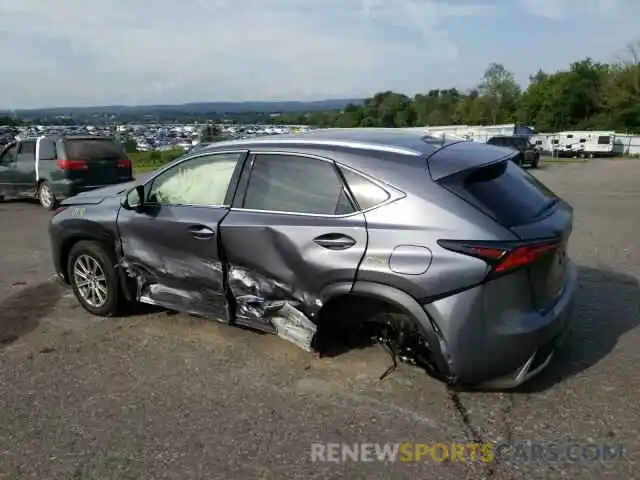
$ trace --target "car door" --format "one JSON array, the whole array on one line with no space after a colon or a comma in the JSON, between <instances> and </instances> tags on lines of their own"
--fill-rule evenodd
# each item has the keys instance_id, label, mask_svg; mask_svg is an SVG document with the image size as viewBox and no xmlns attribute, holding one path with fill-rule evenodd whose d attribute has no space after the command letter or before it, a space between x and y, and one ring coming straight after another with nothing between
<instances>
[{"instance_id":1,"label":"car door","mask_svg":"<svg viewBox=\"0 0 640 480\"><path fill-rule=\"evenodd\" d=\"M16 186L18 181L16 156L18 144L14 144L5 148L4 150L0 155L0 195L14 195L17 191Z\"/></svg>"},{"instance_id":2,"label":"car door","mask_svg":"<svg viewBox=\"0 0 640 480\"><path fill-rule=\"evenodd\" d=\"M308 351L316 329L313 319L322 305L323 290L330 286L340 285L348 292L352 288L358 268L366 250L367 234L364 215L356 210L334 162L329 159L293 153L252 152L242 175L232 209L221 223L220 232L228 273L229 290L234 300L234 315L237 323L274 332Z\"/></svg>"},{"instance_id":3,"label":"car door","mask_svg":"<svg viewBox=\"0 0 640 480\"><path fill-rule=\"evenodd\" d=\"M36 139L32 139L20 141L17 153L16 172L16 188L18 194L31 194L35 192L36 176Z\"/></svg>"},{"instance_id":4,"label":"car door","mask_svg":"<svg viewBox=\"0 0 640 480\"><path fill-rule=\"evenodd\" d=\"M227 320L224 273L219 246L219 224L228 213L232 193L228 190L247 152L234 152L207 153L188 158L161 172L145 184L145 200L142 207L135 210L120 209L117 222L122 252L122 265L136 281L140 301L180 311L222 320Z\"/></svg>"}]
</instances>

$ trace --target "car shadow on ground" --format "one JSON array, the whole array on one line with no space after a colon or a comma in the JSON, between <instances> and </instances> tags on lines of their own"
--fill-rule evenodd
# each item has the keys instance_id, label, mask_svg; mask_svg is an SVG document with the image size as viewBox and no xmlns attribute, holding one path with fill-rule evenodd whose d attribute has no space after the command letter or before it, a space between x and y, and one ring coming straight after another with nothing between
<instances>
[{"instance_id":1,"label":"car shadow on ground","mask_svg":"<svg viewBox=\"0 0 640 480\"><path fill-rule=\"evenodd\" d=\"M52 311L64 292L64 288L56 281L52 281L22 288L15 293L0 301L0 349L14 342L37 328L40 320Z\"/></svg>"},{"instance_id":2,"label":"car shadow on ground","mask_svg":"<svg viewBox=\"0 0 640 480\"><path fill-rule=\"evenodd\" d=\"M563 343L555 354L546 370L535 378L518 388L514 393L531 393L544 391L562 382L587 370L601 361L611 353L622 336L640 325L640 283L636 277L610 270L579 266L579 287L576 294L571 326Z\"/></svg>"}]
</instances>

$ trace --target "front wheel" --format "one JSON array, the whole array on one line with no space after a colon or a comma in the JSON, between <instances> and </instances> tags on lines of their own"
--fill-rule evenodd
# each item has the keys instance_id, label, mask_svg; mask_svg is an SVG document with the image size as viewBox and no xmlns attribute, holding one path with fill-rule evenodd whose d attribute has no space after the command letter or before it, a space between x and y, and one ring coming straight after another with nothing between
<instances>
[{"instance_id":1,"label":"front wheel","mask_svg":"<svg viewBox=\"0 0 640 480\"><path fill-rule=\"evenodd\" d=\"M76 298L85 310L97 316L109 317L117 314L121 303L120 286L118 275L114 267L116 262L114 256L109 250L99 243L91 241L80 241L73 246L70 252L67 266L68 276Z\"/></svg>"},{"instance_id":2,"label":"front wheel","mask_svg":"<svg viewBox=\"0 0 640 480\"><path fill-rule=\"evenodd\" d=\"M37 195L41 206L48 210L52 210L56 208L57 204L57 200L48 182L44 181L39 185Z\"/></svg>"}]
</instances>

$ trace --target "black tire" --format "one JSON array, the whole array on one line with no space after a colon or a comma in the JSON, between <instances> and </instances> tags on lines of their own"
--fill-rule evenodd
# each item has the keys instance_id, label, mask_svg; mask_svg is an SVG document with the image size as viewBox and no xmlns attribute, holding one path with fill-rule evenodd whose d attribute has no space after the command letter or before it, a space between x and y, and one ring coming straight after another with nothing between
<instances>
[{"instance_id":1,"label":"black tire","mask_svg":"<svg viewBox=\"0 0 640 480\"><path fill-rule=\"evenodd\" d=\"M55 209L58 205L58 201L55 196L48 182L43 180L38 186L37 196L40 203L42 207L50 211Z\"/></svg>"},{"instance_id":2,"label":"black tire","mask_svg":"<svg viewBox=\"0 0 640 480\"><path fill-rule=\"evenodd\" d=\"M69 280L76 298L83 308L91 314L103 317L110 317L116 315L120 312L123 302L119 277L115 268L116 261L115 254L109 249L100 243L93 241L80 241L73 246L69 254L67 265L67 271ZM106 299L102 302L93 302L93 304L83 296L77 283L77 276L75 273L76 262L85 262L87 258L93 259L99 266L103 272L104 280L104 288Z\"/></svg>"},{"instance_id":3,"label":"black tire","mask_svg":"<svg viewBox=\"0 0 640 480\"><path fill-rule=\"evenodd\" d=\"M539 168L540 158L539 156L536 156L532 162L531 167L535 169Z\"/></svg>"}]
</instances>

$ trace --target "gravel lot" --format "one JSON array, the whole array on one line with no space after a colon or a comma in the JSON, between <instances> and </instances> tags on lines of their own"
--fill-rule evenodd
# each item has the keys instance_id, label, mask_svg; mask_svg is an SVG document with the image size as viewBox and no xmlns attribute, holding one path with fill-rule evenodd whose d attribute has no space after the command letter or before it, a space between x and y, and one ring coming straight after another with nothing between
<instances>
[{"instance_id":1,"label":"gravel lot","mask_svg":"<svg viewBox=\"0 0 640 480\"><path fill-rule=\"evenodd\" d=\"M0 205L0 479L147 479L426 478L634 478L640 446L640 373L640 330L640 262L638 209L640 205L640 161L593 161L587 164L553 165L534 173L573 204L577 214L570 252L581 271L573 331L546 373L518 393L453 393L415 367L403 366L382 382L377 379L390 363L387 354L379 347L348 352L332 358L317 359L276 338L179 315L147 310L125 319L103 320L88 316L53 279L46 232L49 214L34 204L10 202ZM624 444L626 459L608 462L582 461L529 461L516 455L491 464L477 462L361 463L314 463L310 461L311 442L405 442L510 442Z\"/></svg>"}]
</instances>

